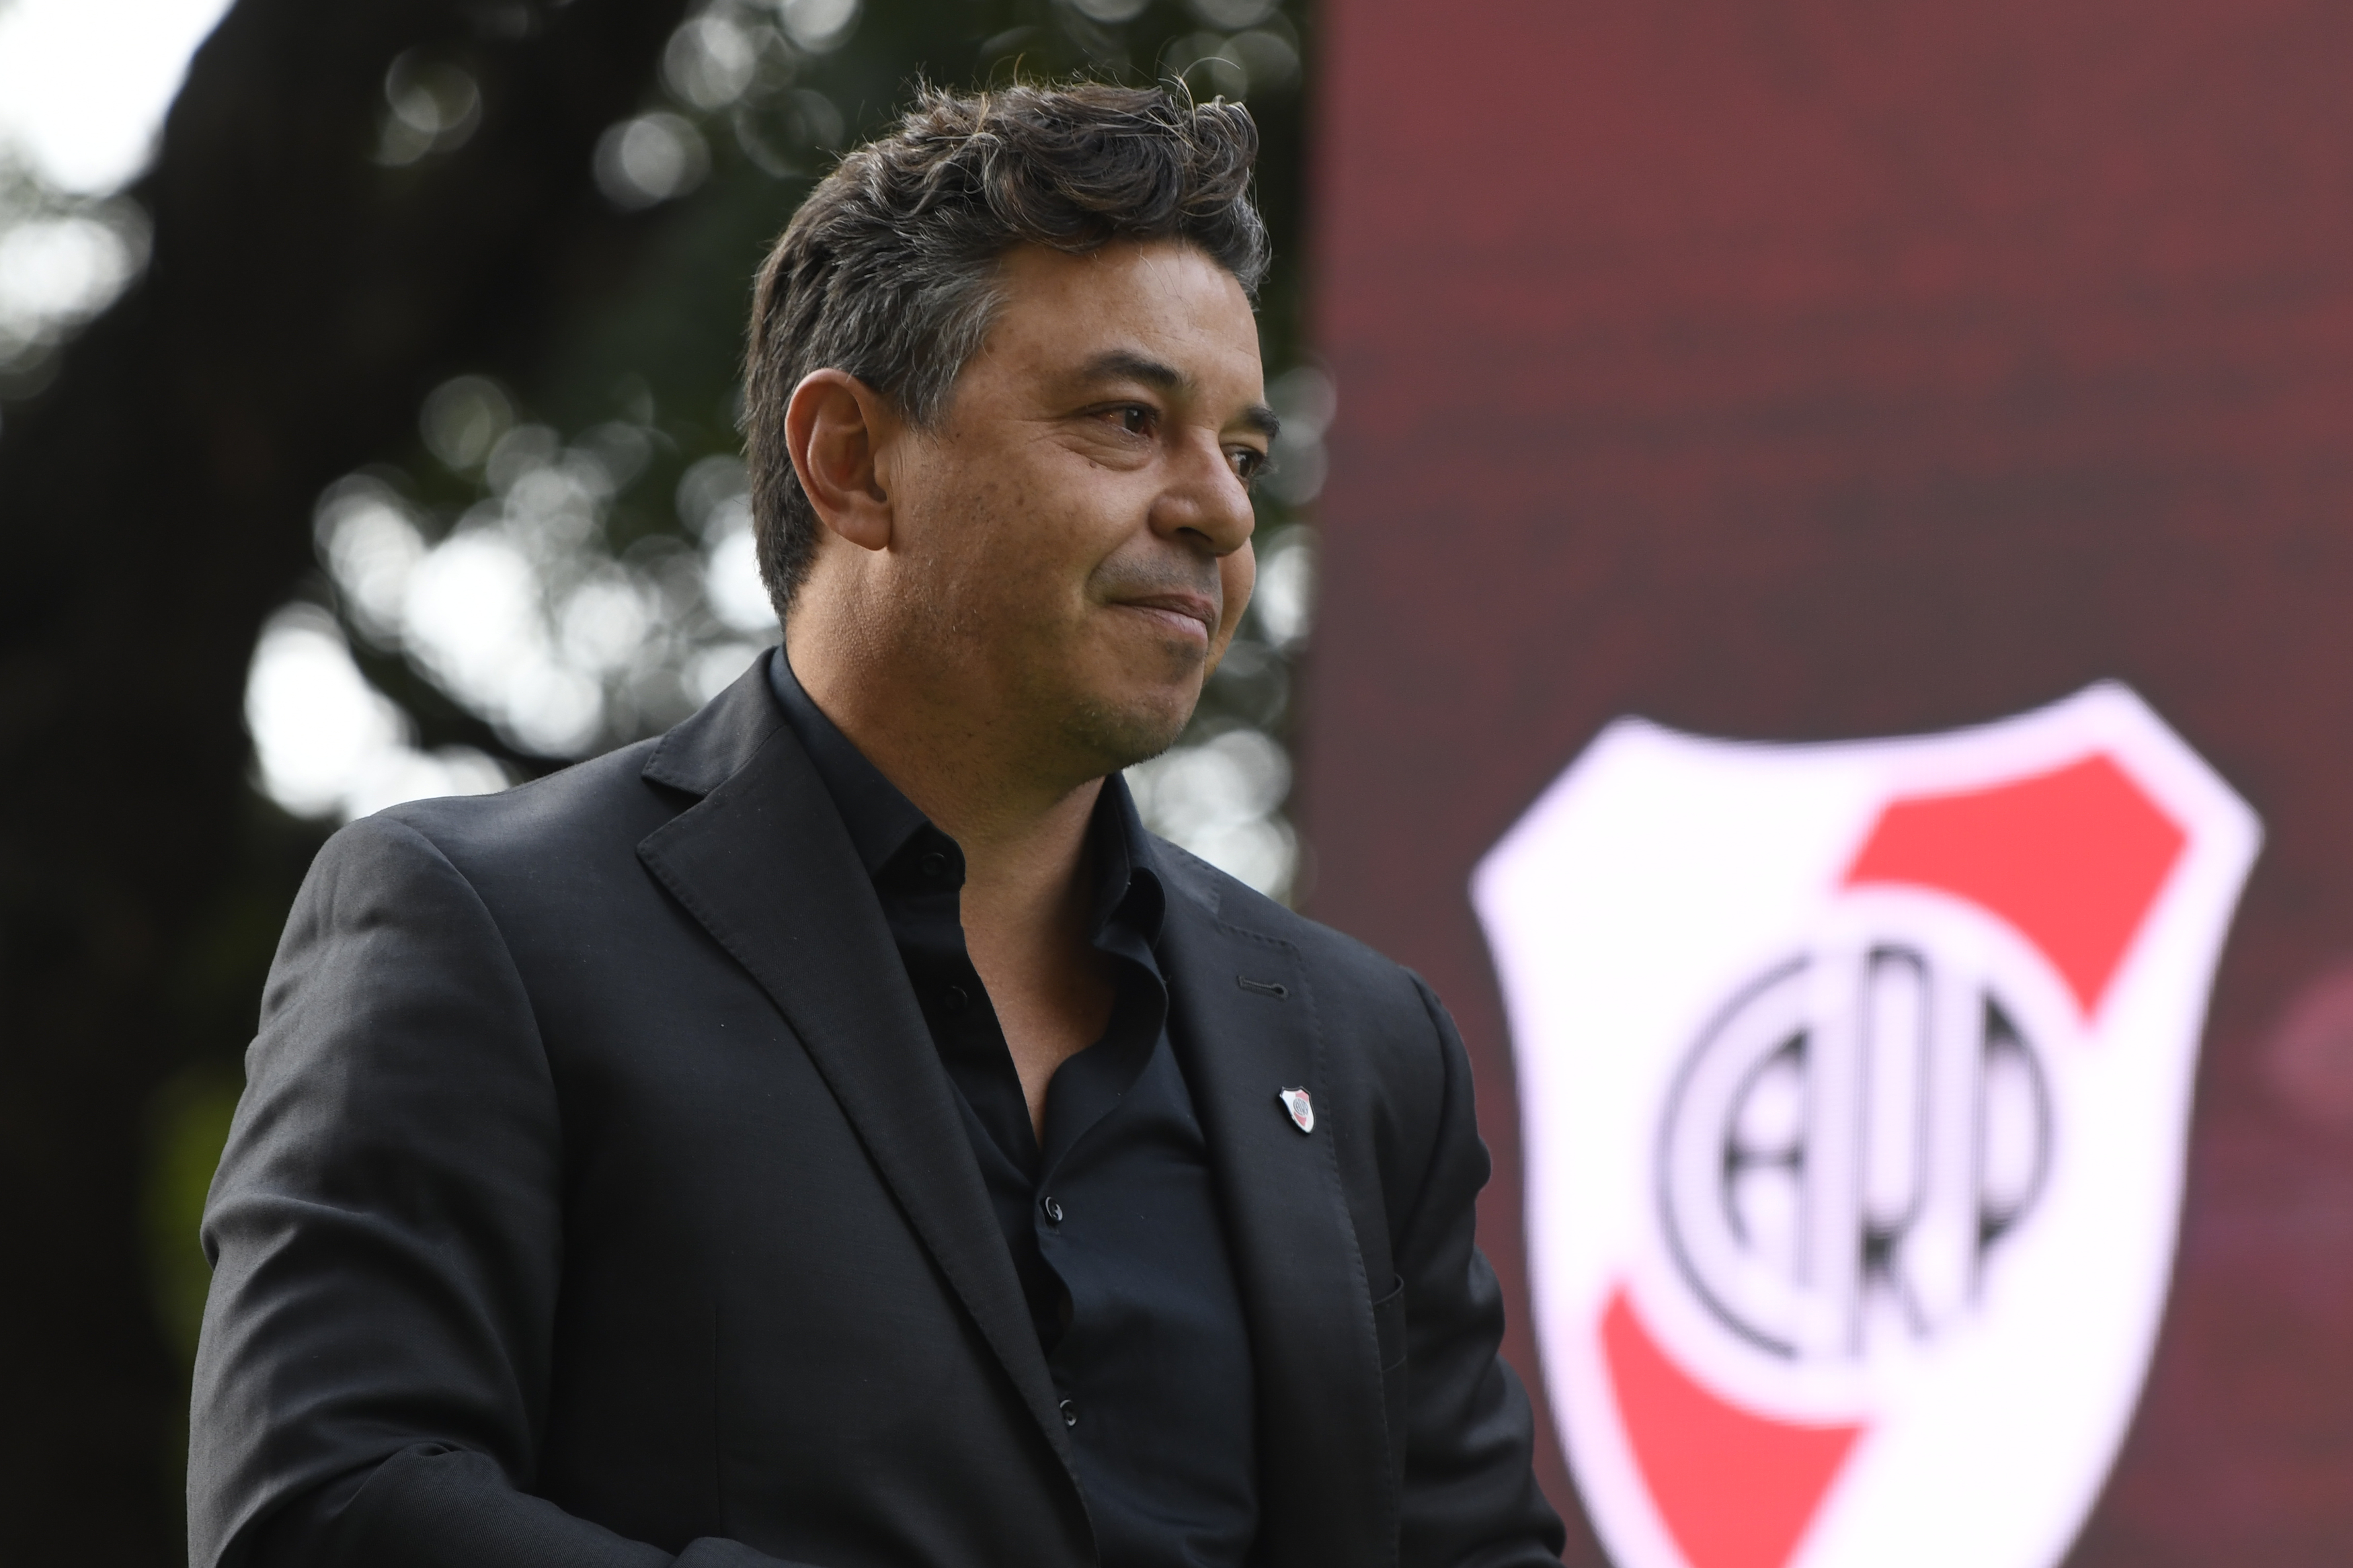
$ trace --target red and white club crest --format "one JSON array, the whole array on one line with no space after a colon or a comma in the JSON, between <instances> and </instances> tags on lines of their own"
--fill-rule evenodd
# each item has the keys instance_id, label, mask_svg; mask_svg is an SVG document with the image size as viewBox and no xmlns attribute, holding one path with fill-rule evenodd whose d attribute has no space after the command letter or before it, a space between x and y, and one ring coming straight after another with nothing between
<instances>
[{"instance_id":1,"label":"red and white club crest","mask_svg":"<svg viewBox=\"0 0 2353 1568\"><path fill-rule=\"evenodd\" d=\"M2046 710L1978 730L1886 742L1780 746L1705 741L1630 719L1609 727L1481 863L1472 889L1510 1013L1523 1113L1532 1290L1553 1411L1596 1527L1623 1568L2047 1568L2063 1558L2105 1479L2139 1394L2170 1273L2196 1051L2210 980L2261 833L2253 813L2129 690L2103 684Z\"/></svg>"}]
</instances>

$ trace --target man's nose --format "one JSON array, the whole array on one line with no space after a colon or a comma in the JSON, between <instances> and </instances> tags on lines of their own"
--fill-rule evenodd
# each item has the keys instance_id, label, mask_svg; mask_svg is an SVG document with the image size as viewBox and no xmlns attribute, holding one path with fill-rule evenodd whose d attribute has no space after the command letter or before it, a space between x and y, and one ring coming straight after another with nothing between
<instances>
[{"instance_id":1,"label":"man's nose","mask_svg":"<svg viewBox=\"0 0 2353 1568\"><path fill-rule=\"evenodd\" d=\"M1200 431L1174 451L1169 481L1155 503L1152 521L1155 531L1188 543L1218 558L1229 555L1249 542L1256 521L1247 486L1234 470L1217 432Z\"/></svg>"}]
</instances>

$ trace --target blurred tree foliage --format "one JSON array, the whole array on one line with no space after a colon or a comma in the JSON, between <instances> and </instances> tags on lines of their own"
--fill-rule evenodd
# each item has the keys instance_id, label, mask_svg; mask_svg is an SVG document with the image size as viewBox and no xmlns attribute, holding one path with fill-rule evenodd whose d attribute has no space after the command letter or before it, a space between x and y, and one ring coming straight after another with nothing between
<instances>
[{"instance_id":1,"label":"blurred tree foliage","mask_svg":"<svg viewBox=\"0 0 2353 1568\"><path fill-rule=\"evenodd\" d=\"M567 452L602 453L594 547L649 574L709 554L696 466L735 452L735 379L750 278L763 250L833 151L881 124L918 78L965 85L1076 71L1137 81L1180 74L1198 95L1246 96L1266 136L1260 185L1280 258L1261 312L1271 371L1300 363L1303 31L1293 0L241 0L195 60L153 169L132 193L153 221L146 277L71 344L53 382L6 408L0 432L0 744L10 805L0 815L0 1220L12 1242L10 1285L0 1296L0 1561L155 1564L179 1560L185 1371L206 1278L193 1236L280 923L327 823L289 816L258 794L242 711L258 633L290 600L341 634L424 752L466 747L525 777L669 721L697 691L673 642L669 698L606 703L595 731L554 746L371 619L350 574L322 569L334 499L373 486L433 545L501 493L497 437L538 432L542 469ZM1205 707L1193 760L1237 757L1286 725L1286 658L1301 629L1297 614L1262 621ZM1315 487L1321 384L1310 371L1287 382L1303 432L1261 522L1275 541Z\"/></svg>"}]
</instances>

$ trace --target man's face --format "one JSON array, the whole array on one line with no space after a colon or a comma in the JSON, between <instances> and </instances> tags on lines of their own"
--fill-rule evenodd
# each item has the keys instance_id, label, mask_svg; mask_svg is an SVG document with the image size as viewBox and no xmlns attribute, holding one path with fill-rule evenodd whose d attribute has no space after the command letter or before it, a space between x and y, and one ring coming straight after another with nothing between
<instances>
[{"instance_id":1,"label":"man's face","mask_svg":"<svg viewBox=\"0 0 2353 1568\"><path fill-rule=\"evenodd\" d=\"M1002 305L984 348L960 377L939 428L904 442L890 465L893 555L902 555L918 637L937 638L938 677L1056 754L1039 761L1090 777L1158 753L1179 733L1242 614L1254 577L1248 478L1264 460L1274 421L1265 406L1255 321L1237 279L1189 245L1116 245L1082 257L1024 246L1002 262Z\"/></svg>"}]
</instances>

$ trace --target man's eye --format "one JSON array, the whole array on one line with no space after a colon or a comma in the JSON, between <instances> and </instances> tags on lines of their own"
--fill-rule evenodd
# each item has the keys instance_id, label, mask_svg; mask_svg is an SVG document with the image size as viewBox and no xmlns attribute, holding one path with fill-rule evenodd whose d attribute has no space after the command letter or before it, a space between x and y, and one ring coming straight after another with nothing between
<instances>
[{"instance_id":1,"label":"man's eye","mask_svg":"<svg viewBox=\"0 0 2353 1568\"><path fill-rule=\"evenodd\" d=\"M1125 405L1117 411L1118 419L1124 430L1132 435L1145 435L1150 433L1153 422L1153 411L1141 405Z\"/></svg>"},{"instance_id":2,"label":"man's eye","mask_svg":"<svg viewBox=\"0 0 2353 1568\"><path fill-rule=\"evenodd\" d=\"M1267 466L1269 459L1267 455L1251 447L1238 447L1231 450L1230 460L1239 478L1246 484L1256 479Z\"/></svg>"}]
</instances>

